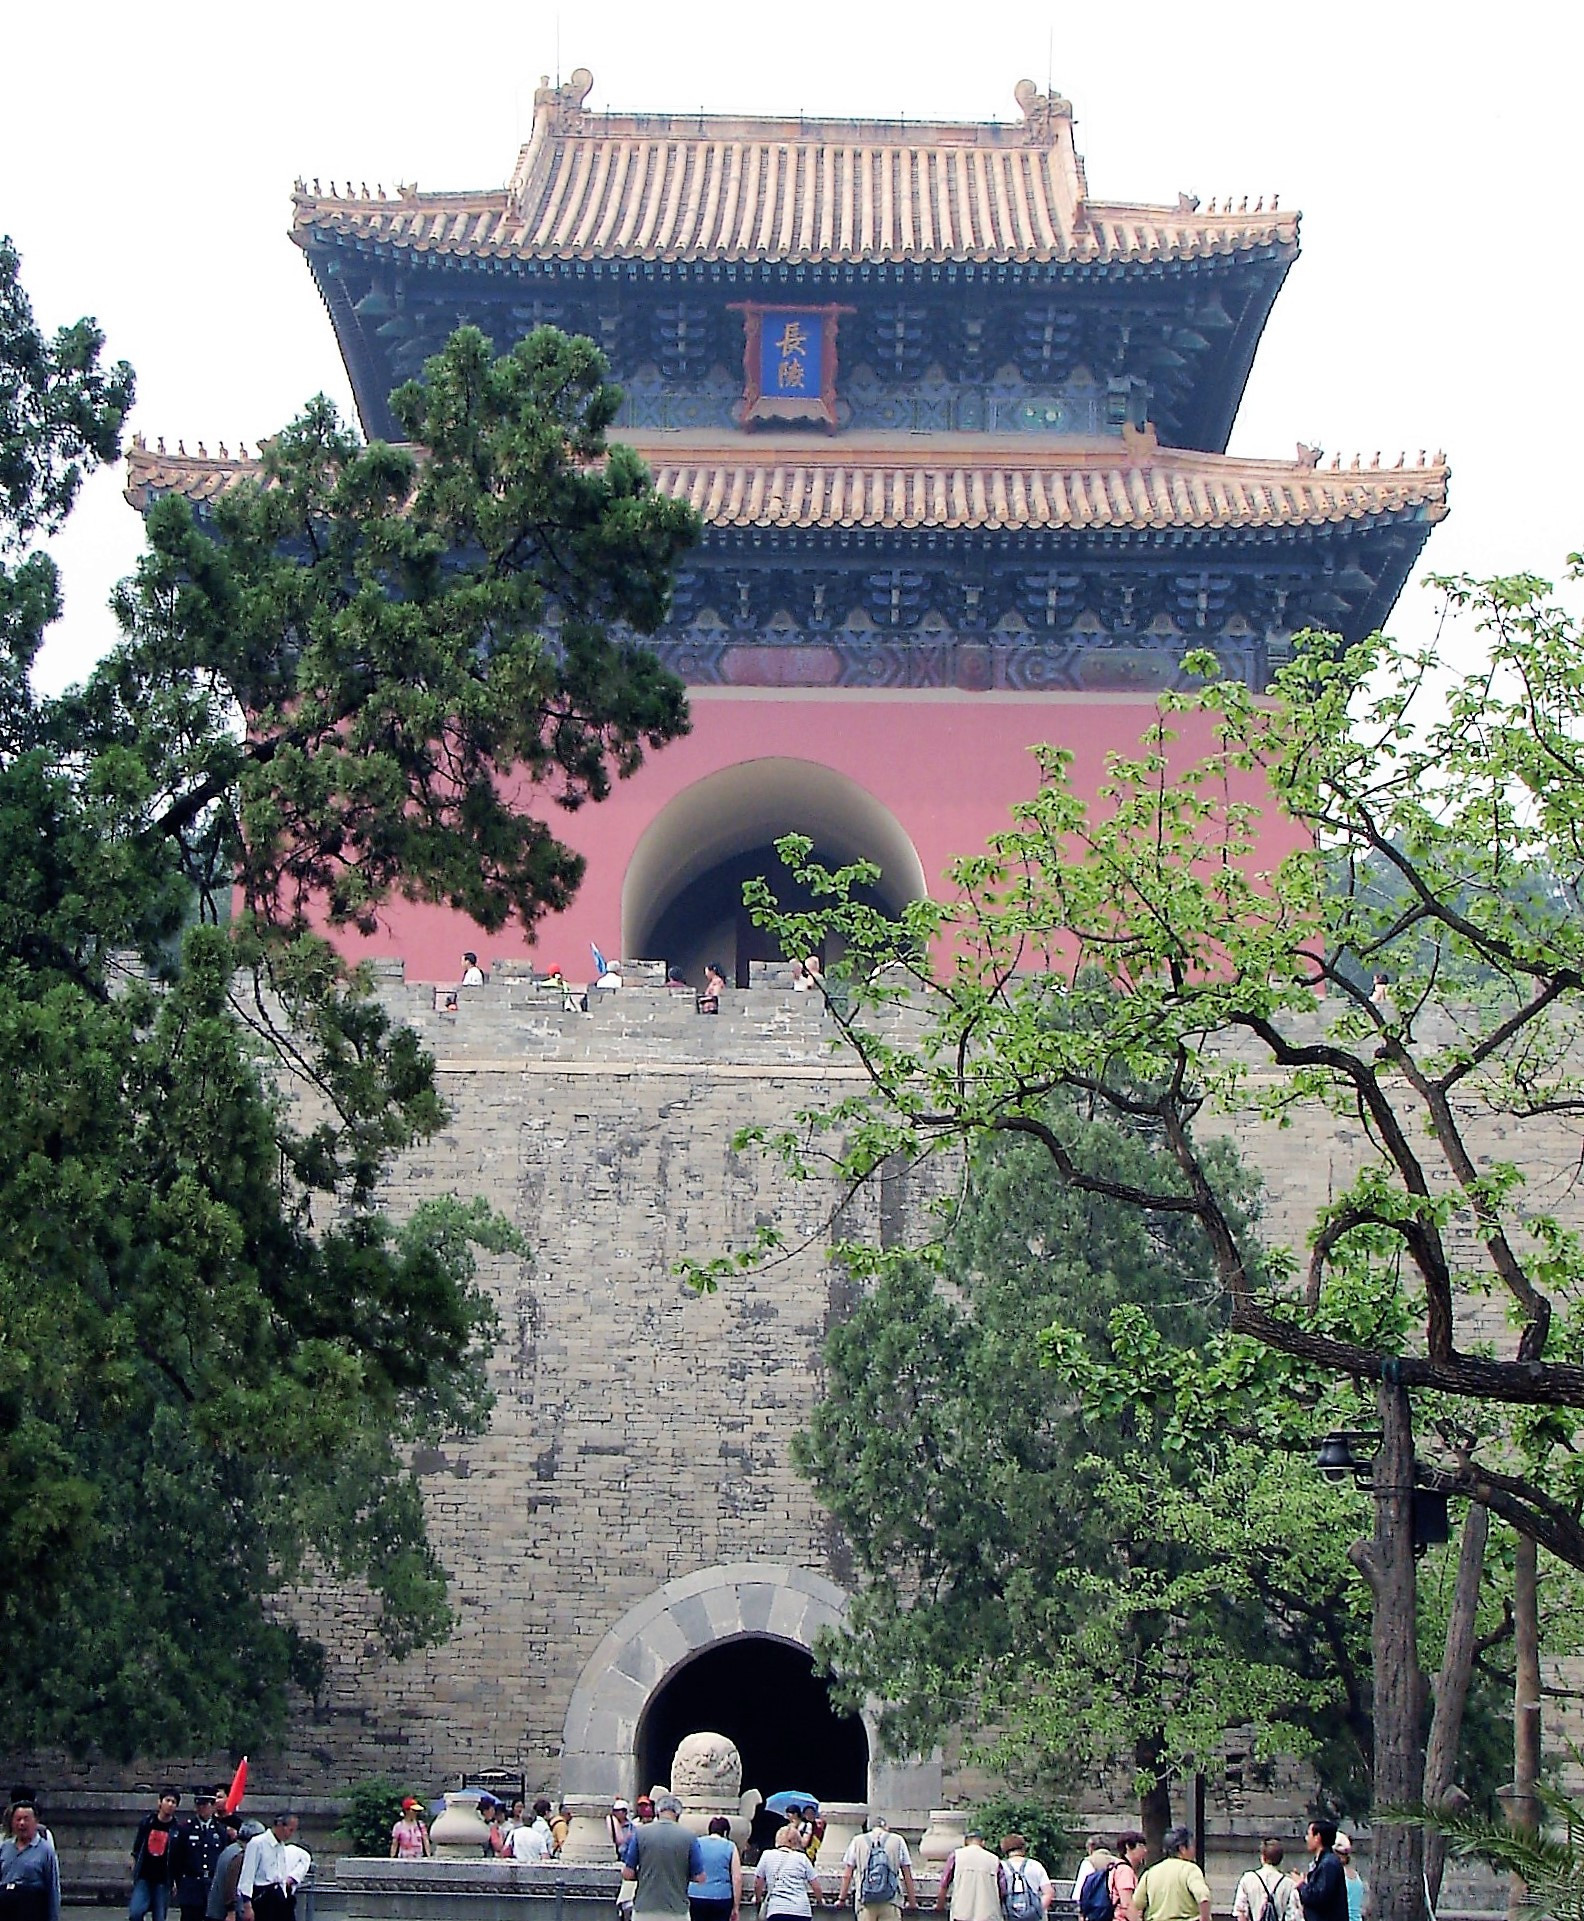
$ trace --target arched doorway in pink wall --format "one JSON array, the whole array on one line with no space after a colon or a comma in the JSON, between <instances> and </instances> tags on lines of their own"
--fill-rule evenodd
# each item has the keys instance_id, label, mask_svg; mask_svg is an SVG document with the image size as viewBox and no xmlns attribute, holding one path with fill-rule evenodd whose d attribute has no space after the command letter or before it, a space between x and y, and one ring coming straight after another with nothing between
<instances>
[{"instance_id":1,"label":"arched doorway in pink wall","mask_svg":"<svg viewBox=\"0 0 1584 1921\"><path fill-rule=\"evenodd\" d=\"M644 831L627 866L622 889L622 952L633 956L666 960L691 976L712 960L745 985L749 961L773 957L767 936L750 925L741 905L743 881L758 874L769 877L778 895L792 903L795 893L774 849L778 837L794 832L807 835L825 866L867 859L881 870L866 898L892 914L929 891L919 851L895 814L852 777L821 763L780 755L743 760L708 774L673 797Z\"/></svg>"}]
</instances>

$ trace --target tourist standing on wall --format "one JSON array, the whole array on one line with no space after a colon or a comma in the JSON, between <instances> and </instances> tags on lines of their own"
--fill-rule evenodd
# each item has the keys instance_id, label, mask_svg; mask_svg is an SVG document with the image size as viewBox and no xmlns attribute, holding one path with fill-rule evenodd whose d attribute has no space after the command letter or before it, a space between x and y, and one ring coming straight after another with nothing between
<instances>
[{"instance_id":1,"label":"tourist standing on wall","mask_svg":"<svg viewBox=\"0 0 1584 1921\"><path fill-rule=\"evenodd\" d=\"M51 1838L39 1825L36 1807L30 1799L16 1798L10 1810L10 1831L0 1843L0 1888L6 1921L60 1921L60 1882L58 1861Z\"/></svg>"},{"instance_id":2,"label":"tourist standing on wall","mask_svg":"<svg viewBox=\"0 0 1584 1921\"><path fill-rule=\"evenodd\" d=\"M792 1916L804 1921L812 1915L812 1901L822 1898L823 1891L813 1865L804 1849L802 1830L798 1823L789 1821L777 1834L775 1846L761 1857L756 1870L755 1885L760 1905L760 1921L770 1921L777 1916Z\"/></svg>"},{"instance_id":3,"label":"tourist standing on wall","mask_svg":"<svg viewBox=\"0 0 1584 1921\"><path fill-rule=\"evenodd\" d=\"M214 1870L227 1841L227 1835L216 1817L216 1795L208 1790L199 1790L194 1797L194 1818L178 1829L172 1851L171 1871L182 1921L204 1921Z\"/></svg>"},{"instance_id":4,"label":"tourist standing on wall","mask_svg":"<svg viewBox=\"0 0 1584 1921\"><path fill-rule=\"evenodd\" d=\"M1164 1858L1142 1874L1129 1902L1133 1921L1211 1921L1211 1899L1208 1884L1194 1857L1192 1834L1185 1826L1169 1829L1163 1837Z\"/></svg>"},{"instance_id":5,"label":"tourist standing on wall","mask_svg":"<svg viewBox=\"0 0 1584 1921\"><path fill-rule=\"evenodd\" d=\"M742 1867L740 1854L730 1835L730 1822L725 1816L715 1816L710 1819L707 1833L694 1843L695 1868L690 1878L689 1904L692 1921L738 1921L741 1901Z\"/></svg>"},{"instance_id":6,"label":"tourist standing on wall","mask_svg":"<svg viewBox=\"0 0 1584 1921\"><path fill-rule=\"evenodd\" d=\"M917 1906L917 1898L910 1856L904 1837L890 1832L885 1817L875 1816L867 1828L850 1842L844 1854L837 1904L845 1907L850 1897L862 1921L901 1921L902 1896L910 1909Z\"/></svg>"},{"instance_id":7,"label":"tourist standing on wall","mask_svg":"<svg viewBox=\"0 0 1584 1921\"><path fill-rule=\"evenodd\" d=\"M947 1861L940 1881L939 1902L947 1905L950 1921L1001 1921L1006 1876L997 1857L984 1847L982 1831L970 1826L965 1832L964 1844L952 1852Z\"/></svg>"},{"instance_id":8,"label":"tourist standing on wall","mask_svg":"<svg viewBox=\"0 0 1584 1921\"><path fill-rule=\"evenodd\" d=\"M669 1921L688 1921L690 1878L699 1865L694 1857L695 1839L678 1825L683 1803L673 1794L665 1793L651 1804L656 1818L631 1830L624 1855L623 1880L634 1883L633 1916L664 1916Z\"/></svg>"},{"instance_id":9,"label":"tourist standing on wall","mask_svg":"<svg viewBox=\"0 0 1584 1921\"><path fill-rule=\"evenodd\" d=\"M160 1788L156 1810L144 1818L137 1830L131 1854L134 1876L127 1921L140 1921L150 1913L154 1921L165 1921L171 1886L172 1852L178 1831L176 1815L181 1796L176 1788L169 1786Z\"/></svg>"}]
</instances>

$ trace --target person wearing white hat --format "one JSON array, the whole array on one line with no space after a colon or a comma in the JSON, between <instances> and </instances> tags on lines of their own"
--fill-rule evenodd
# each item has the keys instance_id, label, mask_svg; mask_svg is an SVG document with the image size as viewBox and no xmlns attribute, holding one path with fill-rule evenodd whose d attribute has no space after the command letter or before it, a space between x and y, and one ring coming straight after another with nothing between
<instances>
[{"instance_id":1,"label":"person wearing white hat","mask_svg":"<svg viewBox=\"0 0 1584 1921\"><path fill-rule=\"evenodd\" d=\"M1353 1864L1351 1838L1344 1832L1338 1831L1334 1845L1335 1852L1344 1870L1349 1916L1349 1921L1363 1921L1368 1909L1368 1885Z\"/></svg>"}]
</instances>

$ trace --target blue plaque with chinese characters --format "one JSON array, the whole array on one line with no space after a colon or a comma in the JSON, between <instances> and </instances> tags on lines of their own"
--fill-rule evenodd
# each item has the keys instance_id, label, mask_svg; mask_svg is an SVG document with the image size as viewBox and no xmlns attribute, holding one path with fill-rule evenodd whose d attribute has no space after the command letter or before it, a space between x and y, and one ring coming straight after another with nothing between
<instances>
[{"instance_id":1,"label":"blue plaque with chinese characters","mask_svg":"<svg viewBox=\"0 0 1584 1921\"><path fill-rule=\"evenodd\" d=\"M828 316L822 312L765 309L762 315L760 341L760 391L766 397L816 397L822 390L824 332Z\"/></svg>"},{"instance_id":2,"label":"blue plaque with chinese characters","mask_svg":"<svg viewBox=\"0 0 1584 1921\"><path fill-rule=\"evenodd\" d=\"M743 313L745 328L745 393L739 417L746 427L761 423L809 423L833 432L838 424L836 390L838 318L852 309L833 305L817 307L785 307L743 303L734 308Z\"/></svg>"}]
</instances>

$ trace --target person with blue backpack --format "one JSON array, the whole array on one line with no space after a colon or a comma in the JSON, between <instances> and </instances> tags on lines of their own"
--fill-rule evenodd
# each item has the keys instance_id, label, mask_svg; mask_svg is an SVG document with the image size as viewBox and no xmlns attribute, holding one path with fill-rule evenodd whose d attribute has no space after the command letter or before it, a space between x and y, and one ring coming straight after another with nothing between
<instances>
[{"instance_id":1,"label":"person with blue backpack","mask_svg":"<svg viewBox=\"0 0 1584 1921\"><path fill-rule=\"evenodd\" d=\"M900 1921L903 1897L909 1909L917 1906L916 1891L906 1839L890 1831L885 1817L876 1815L848 1846L843 1857L837 1905L844 1908L851 1899L858 1921Z\"/></svg>"},{"instance_id":2,"label":"person with blue backpack","mask_svg":"<svg viewBox=\"0 0 1584 1921\"><path fill-rule=\"evenodd\" d=\"M1028 1854L1027 1841L1021 1833L1014 1832L1003 1836L1001 1843L1003 1866L1002 1913L1005 1921L1042 1921L1054 1900L1055 1889L1043 1864Z\"/></svg>"}]
</instances>

